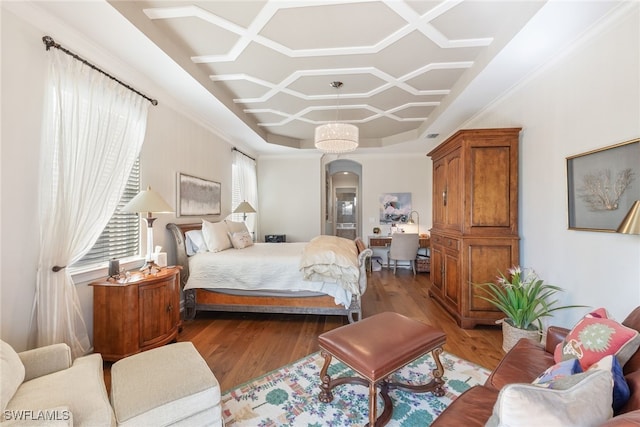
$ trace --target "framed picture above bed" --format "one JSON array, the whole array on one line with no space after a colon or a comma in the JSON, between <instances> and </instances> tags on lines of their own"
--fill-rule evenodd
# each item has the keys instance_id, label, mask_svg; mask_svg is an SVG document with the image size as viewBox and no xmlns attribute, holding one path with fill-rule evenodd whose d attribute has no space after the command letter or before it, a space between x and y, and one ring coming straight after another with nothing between
<instances>
[{"instance_id":1,"label":"framed picture above bed","mask_svg":"<svg viewBox=\"0 0 640 427\"><path fill-rule=\"evenodd\" d=\"M614 232L620 224L635 200L640 200L640 138L573 156L567 158L568 204L568 229L609 232Z\"/></svg>"},{"instance_id":2,"label":"framed picture above bed","mask_svg":"<svg viewBox=\"0 0 640 427\"><path fill-rule=\"evenodd\" d=\"M190 216L221 215L221 183L180 173L177 173L177 216Z\"/></svg>"}]
</instances>

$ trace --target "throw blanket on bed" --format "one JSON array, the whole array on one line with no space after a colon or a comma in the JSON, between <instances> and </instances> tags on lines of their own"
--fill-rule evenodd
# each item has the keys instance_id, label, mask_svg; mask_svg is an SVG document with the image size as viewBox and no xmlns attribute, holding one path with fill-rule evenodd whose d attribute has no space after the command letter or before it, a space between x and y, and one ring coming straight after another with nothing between
<instances>
[{"instance_id":1,"label":"throw blanket on bed","mask_svg":"<svg viewBox=\"0 0 640 427\"><path fill-rule=\"evenodd\" d=\"M358 282L359 276L358 254L356 246L353 240L335 236L322 235L314 238L305 246L300 262L300 269L303 273L304 280L313 281L321 281L338 283L353 294L358 295L360 294Z\"/></svg>"}]
</instances>

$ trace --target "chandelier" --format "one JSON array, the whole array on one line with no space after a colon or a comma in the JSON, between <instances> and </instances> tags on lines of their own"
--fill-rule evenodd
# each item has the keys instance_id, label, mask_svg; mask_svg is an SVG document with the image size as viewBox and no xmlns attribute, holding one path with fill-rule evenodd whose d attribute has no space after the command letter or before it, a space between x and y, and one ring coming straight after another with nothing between
<instances>
[{"instance_id":1,"label":"chandelier","mask_svg":"<svg viewBox=\"0 0 640 427\"><path fill-rule=\"evenodd\" d=\"M358 146L359 129L354 125L343 123L337 121L338 109L336 105L336 121L316 127L314 142L316 148L325 153L342 153L354 151ZM330 83L333 88L339 89L344 84L338 80Z\"/></svg>"}]
</instances>

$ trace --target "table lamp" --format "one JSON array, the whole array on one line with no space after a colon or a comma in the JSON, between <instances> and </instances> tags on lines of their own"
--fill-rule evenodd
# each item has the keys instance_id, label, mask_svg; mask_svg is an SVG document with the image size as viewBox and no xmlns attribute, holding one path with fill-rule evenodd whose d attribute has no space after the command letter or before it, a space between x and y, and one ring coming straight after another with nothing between
<instances>
[{"instance_id":1,"label":"table lamp","mask_svg":"<svg viewBox=\"0 0 640 427\"><path fill-rule=\"evenodd\" d=\"M234 213L242 213L243 215L243 221L246 221L247 213L254 213L256 212L254 208L245 200L239 204L233 212Z\"/></svg>"},{"instance_id":2,"label":"table lamp","mask_svg":"<svg viewBox=\"0 0 640 427\"><path fill-rule=\"evenodd\" d=\"M619 233L628 234L640 234L640 200L636 200L627 214L619 226L616 231Z\"/></svg>"},{"instance_id":3,"label":"table lamp","mask_svg":"<svg viewBox=\"0 0 640 427\"><path fill-rule=\"evenodd\" d=\"M420 233L419 224L419 213L416 211L411 211L409 215L409 220L408 218L407 224L416 224L417 226L417 231L418 235ZM413 215L415 212L417 219L417 224L413 219Z\"/></svg>"},{"instance_id":4,"label":"table lamp","mask_svg":"<svg viewBox=\"0 0 640 427\"><path fill-rule=\"evenodd\" d=\"M147 248L146 263L141 270L148 270L149 275L153 269L161 270L153 260L153 223L156 219L152 213L170 213L174 212L172 207L157 193L148 186L146 190L140 192L121 209L121 212L132 213L139 213L141 217L145 219L147 226ZM144 212L148 213L146 217L141 216Z\"/></svg>"}]
</instances>

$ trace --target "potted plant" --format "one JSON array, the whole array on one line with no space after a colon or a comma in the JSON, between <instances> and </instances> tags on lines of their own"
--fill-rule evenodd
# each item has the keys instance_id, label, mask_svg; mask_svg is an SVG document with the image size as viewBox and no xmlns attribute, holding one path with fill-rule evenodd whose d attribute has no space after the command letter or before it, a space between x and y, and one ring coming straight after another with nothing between
<instances>
[{"instance_id":1,"label":"potted plant","mask_svg":"<svg viewBox=\"0 0 640 427\"><path fill-rule=\"evenodd\" d=\"M477 285L487 295L478 297L487 301L503 312L507 316L502 320L503 340L503 350L508 351L515 345L520 338L529 338L539 341L542 335L542 318L551 316L553 312L563 309L581 307L577 305L558 306L558 299L553 299L556 293L564 291L560 287L544 283L532 269L516 266L508 270L509 274L509 279L501 272L496 283L488 283Z\"/></svg>"}]
</instances>

